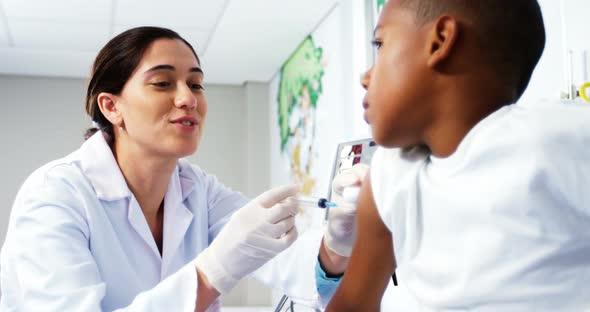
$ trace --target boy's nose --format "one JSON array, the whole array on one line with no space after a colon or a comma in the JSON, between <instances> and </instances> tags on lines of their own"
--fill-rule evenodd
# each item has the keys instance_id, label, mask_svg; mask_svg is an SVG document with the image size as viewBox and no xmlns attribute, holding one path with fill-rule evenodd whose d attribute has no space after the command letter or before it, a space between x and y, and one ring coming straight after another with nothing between
<instances>
[{"instance_id":1,"label":"boy's nose","mask_svg":"<svg viewBox=\"0 0 590 312\"><path fill-rule=\"evenodd\" d=\"M368 70L363 74L361 76L360 82L362 86L365 90L367 90L369 85L372 68L371 68Z\"/></svg>"}]
</instances>

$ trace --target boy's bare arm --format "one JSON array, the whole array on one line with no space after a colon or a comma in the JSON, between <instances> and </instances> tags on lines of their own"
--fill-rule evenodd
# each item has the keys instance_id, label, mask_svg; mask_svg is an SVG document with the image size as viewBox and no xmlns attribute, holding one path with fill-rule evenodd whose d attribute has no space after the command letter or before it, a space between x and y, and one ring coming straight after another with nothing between
<instances>
[{"instance_id":1,"label":"boy's bare arm","mask_svg":"<svg viewBox=\"0 0 590 312\"><path fill-rule=\"evenodd\" d=\"M376 208L371 189L370 178L366 177L364 181L359 198L357 216L358 234L347 270L344 275L342 282L327 308L326 312L339 311L380 311L380 305L383 294L396 267L391 233L382 221Z\"/></svg>"}]
</instances>

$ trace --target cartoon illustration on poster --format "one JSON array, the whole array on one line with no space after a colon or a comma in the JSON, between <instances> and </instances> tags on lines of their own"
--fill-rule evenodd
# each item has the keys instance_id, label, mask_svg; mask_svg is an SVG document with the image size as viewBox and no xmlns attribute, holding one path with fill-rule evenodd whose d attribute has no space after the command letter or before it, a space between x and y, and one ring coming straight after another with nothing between
<instances>
[{"instance_id":1,"label":"cartoon illustration on poster","mask_svg":"<svg viewBox=\"0 0 590 312\"><path fill-rule=\"evenodd\" d=\"M322 79L324 75L323 52L322 48L315 45L312 36L308 36L284 64L281 69L278 96L278 105L281 152L287 154L290 161L290 170L295 182L301 185L303 194L311 194L316 182L311 174L314 164L316 149L315 143L316 125L316 112L318 101L322 94L323 88Z\"/></svg>"}]
</instances>

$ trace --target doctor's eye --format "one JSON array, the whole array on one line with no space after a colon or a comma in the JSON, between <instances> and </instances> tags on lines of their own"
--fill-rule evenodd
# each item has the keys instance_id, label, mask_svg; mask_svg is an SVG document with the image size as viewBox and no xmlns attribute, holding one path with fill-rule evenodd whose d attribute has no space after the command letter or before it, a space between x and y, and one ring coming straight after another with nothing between
<instances>
[{"instance_id":1,"label":"doctor's eye","mask_svg":"<svg viewBox=\"0 0 590 312\"><path fill-rule=\"evenodd\" d=\"M189 87L194 90L196 91L200 91L204 90L204 88L202 84L196 83L193 83L189 84Z\"/></svg>"},{"instance_id":2,"label":"doctor's eye","mask_svg":"<svg viewBox=\"0 0 590 312\"><path fill-rule=\"evenodd\" d=\"M158 88L165 88L170 86L172 84L169 82L165 81L161 81L159 82L155 82L150 84Z\"/></svg>"}]
</instances>

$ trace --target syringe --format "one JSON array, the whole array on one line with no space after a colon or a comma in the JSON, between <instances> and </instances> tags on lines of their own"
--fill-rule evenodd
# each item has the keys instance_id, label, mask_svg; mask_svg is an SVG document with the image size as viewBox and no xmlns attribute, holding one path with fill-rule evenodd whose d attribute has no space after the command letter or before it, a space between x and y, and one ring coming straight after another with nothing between
<instances>
[{"instance_id":1,"label":"syringe","mask_svg":"<svg viewBox=\"0 0 590 312\"><path fill-rule=\"evenodd\" d=\"M322 208L322 209L338 207L338 204L331 202L326 198L322 198L303 196L299 196L294 199L300 207ZM360 188L356 186L344 188L342 196L345 202L355 204L358 198Z\"/></svg>"},{"instance_id":2,"label":"syringe","mask_svg":"<svg viewBox=\"0 0 590 312\"><path fill-rule=\"evenodd\" d=\"M337 204L329 201L325 198L321 198L302 196L298 196L298 197L294 199L296 201L297 205L301 207L305 207L322 208L322 209L335 207L339 206Z\"/></svg>"}]
</instances>

